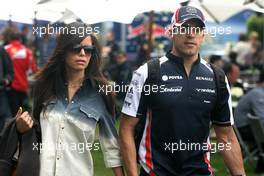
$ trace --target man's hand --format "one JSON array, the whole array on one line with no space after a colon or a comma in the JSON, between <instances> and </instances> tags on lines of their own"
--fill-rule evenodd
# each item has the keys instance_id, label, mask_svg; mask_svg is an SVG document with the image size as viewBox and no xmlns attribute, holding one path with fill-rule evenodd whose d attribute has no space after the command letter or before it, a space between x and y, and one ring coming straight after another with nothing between
<instances>
[{"instance_id":1,"label":"man's hand","mask_svg":"<svg viewBox=\"0 0 264 176\"><path fill-rule=\"evenodd\" d=\"M16 115L16 127L19 133L23 134L24 133L31 129L33 126L34 121L33 121L31 117L27 111L23 112L21 107L20 107Z\"/></svg>"},{"instance_id":2,"label":"man's hand","mask_svg":"<svg viewBox=\"0 0 264 176\"><path fill-rule=\"evenodd\" d=\"M0 80L0 85L3 86L8 86L10 83L11 82L7 79L4 79Z\"/></svg>"}]
</instances>

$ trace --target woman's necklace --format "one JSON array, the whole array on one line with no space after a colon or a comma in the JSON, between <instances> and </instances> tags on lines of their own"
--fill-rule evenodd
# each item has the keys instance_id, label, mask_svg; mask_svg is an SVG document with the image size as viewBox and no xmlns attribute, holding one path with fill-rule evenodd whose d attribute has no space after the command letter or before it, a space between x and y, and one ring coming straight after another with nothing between
<instances>
[{"instance_id":1,"label":"woman's necklace","mask_svg":"<svg viewBox=\"0 0 264 176\"><path fill-rule=\"evenodd\" d=\"M67 87L70 88L75 88L80 87L84 84L81 83L79 84L67 84Z\"/></svg>"},{"instance_id":2,"label":"woman's necklace","mask_svg":"<svg viewBox=\"0 0 264 176\"><path fill-rule=\"evenodd\" d=\"M78 83L66 83L67 87L70 88L78 88L82 86L83 84L83 80L82 80Z\"/></svg>"}]
</instances>

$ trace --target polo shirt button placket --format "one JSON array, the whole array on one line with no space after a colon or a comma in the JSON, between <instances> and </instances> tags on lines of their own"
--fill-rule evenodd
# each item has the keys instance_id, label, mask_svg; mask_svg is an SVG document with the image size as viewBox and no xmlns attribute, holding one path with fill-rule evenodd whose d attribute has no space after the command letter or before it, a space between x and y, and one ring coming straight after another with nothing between
<instances>
[{"instance_id":1,"label":"polo shirt button placket","mask_svg":"<svg viewBox=\"0 0 264 176\"><path fill-rule=\"evenodd\" d=\"M59 160L62 156L63 151L64 149L62 141L62 138L65 126L64 123L63 119L60 126L60 128L61 128L58 141L57 145L59 146L57 153L57 160Z\"/></svg>"}]
</instances>

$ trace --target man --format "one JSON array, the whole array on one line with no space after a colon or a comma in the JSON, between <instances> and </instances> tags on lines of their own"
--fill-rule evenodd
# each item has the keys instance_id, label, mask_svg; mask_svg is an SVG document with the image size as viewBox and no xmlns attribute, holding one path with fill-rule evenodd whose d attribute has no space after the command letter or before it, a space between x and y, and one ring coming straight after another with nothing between
<instances>
[{"instance_id":1,"label":"man","mask_svg":"<svg viewBox=\"0 0 264 176\"><path fill-rule=\"evenodd\" d=\"M258 85L257 87L251 90L245 95L241 98L236 109L235 110L235 114L234 112L236 125L239 128L244 126L249 125L249 120L247 116L248 113L250 113L257 116L261 118L261 120L263 123L264 124L264 80L264 70L262 70L260 76L259 75Z\"/></svg>"},{"instance_id":2,"label":"man","mask_svg":"<svg viewBox=\"0 0 264 176\"><path fill-rule=\"evenodd\" d=\"M122 87L129 86L130 81L132 76L132 70L130 64L127 59L127 55L125 52L121 51L120 51L116 54L115 59L116 64L109 66L105 73L110 80L113 81L113 84L120 88ZM124 99L125 99L126 93L125 91L118 91L117 89L116 98L116 117L119 118L120 116L123 103Z\"/></svg>"},{"instance_id":3,"label":"man","mask_svg":"<svg viewBox=\"0 0 264 176\"><path fill-rule=\"evenodd\" d=\"M168 52L165 56L159 59L160 65L160 80L158 84L159 91L154 93L158 88L153 89L153 94L152 101L147 101L146 96L146 90L144 86L148 73L148 65L146 64L140 67L133 75L130 87L125 99L123 108L120 129L120 137L121 149L128 176L137 176L137 159L134 138L134 129L140 118L142 118L147 114L146 123L143 135L138 152L141 169L141 176L147 175L152 176L156 175L161 176L208 176L212 174L209 158L210 145L208 142L210 123L212 123L215 130L218 142L223 148L218 148L224 160L232 175L245 175L241 154L241 150L232 127L233 121L231 102L231 97L229 93L229 87L226 78L225 94L221 96L219 100L221 105L216 112L214 109L216 98L216 87L214 77L214 73L211 68L199 55L198 50L204 38L203 28L205 27L203 15L200 10L189 6L185 6L178 9L172 17L172 28L170 32L173 44L172 51Z\"/></svg>"},{"instance_id":4,"label":"man","mask_svg":"<svg viewBox=\"0 0 264 176\"><path fill-rule=\"evenodd\" d=\"M103 49L104 52L107 57L109 57L109 60L110 64L114 64L115 62L115 57L119 50L119 46L116 42L115 36L113 32L114 31L108 31L106 34L106 45Z\"/></svg>"},{"instance_id":5,"label":"man","mask_svg":"<svg viewBox=\"0 0 264 176\"><path fill-rule=\"evenodd\" d=\"M12 117L11 111L8 102L6 90L6 87L10 85L14 75L13 67L12 62L5 50L4 48L0 47L0 132L2 129L6 118Z\"/></svg>"},{"instance_id":6,"label":"man","mask_svg":"<svg viewBox=\"0 0 264 176\"><path fill-rule=\"evenodd\" d=\"M226 75L230 85L232 86L237 83L237 81L240 75L240 71L239 67L235 64L231 63L226 63L223 67L223 69Z\"/></svg>"},{"instance_id":7,"label":"man","mask_svg":"<svg viewBox=\"0 0 264 176\"><path fill-rule=\"evenodd\" d=\"M21 43L20 38L20 34L18 33L13 33L9 36L11 40L9 45L5 46L5 50L6 50L13 63L14 69L14 79L11 85L10 96L9 98L11 107L12 115L15 116L20 106L25 106L25 101L27 101L28 94L29 90L29 86L28 79L27 77L29 72L33 73L36 71L36 67L35 62L32 55L32 52Z\"/></svg>"},{"instance_id":8,"label":"man","mask_svg":"<svg viewBox=\"0 0 264 176\"><path fill-rule=\"evenodd\" d=\"M260 42L258 33L254 31L252 31L249 35L249 41L251 48L251 50L245 57L246 64L250 66L253 65L257 68L261 69L263 68L264 58L264 50L261 45L261 42Z\"/></svg>"},{"instance_id":9,"label":"man","mask_svg":"<svg viewBox=\"0 0 264 176\"><path fill-rule=\"evenodd\" d=\"M241 66L239 67L246 67L246 55L250 53L251 51L251 46L249 41L248 40L246 35L242 33L239 36L239 40L235 45L232 50L232 51L237 53L237 60L236 58L237 63Z\"/></svg>"},{"instance_id":10,"label":"man","mask_svg":"<svg viewBox=\"0 0 264 176\"><path fill-rule=\"evenodd\" d=\"M235 63L226 62L223 67L223 71L224 71L228 81L231 88L235 88L240 89L241 94L243 95L246 90L243 85L243 83L241 79L239 79L240 77L240 70L238 66L239 65L233 64ZM237 98L239 98L238 96ZM234 99L233 100L234 102Z\"/></svg>"},{"instance_id":11,"label":"man","mask_svg":"<svg viewBox=\"0 0 264 176\"><path fill-rule=\"evenodd\" d=\"M241 98L235 110L234 117L235 122L238 129L240 133L242 138L250 144L254 145L256 142L254 139L253 133L250 127L249 122L248 114L256 115L256 116L260 118L260 119L264 126L264 74L264 70L262 70L260 75L259 77L258 86L250 91L244 96ZM259 159L257 163L256 171L259 172L264 172L264 163L263 159L259 155Z\"/></svg>"},{"instance_id":12,"label":"man","mask_svg":"<svg viewBox=\"0 0 264 176\"><path fill-rule=\"evenodd\" d=\"M116 65L114 65L107 70L110 80L114 81L116 85L121 86L129 85L132 75L132 72L131 67L127 59L127 55L125 52L121 51L120 51L116 54L115 59ZM117 92L116 99L117 97L118 103L119 101L122 105L126 95L124 91L119 91L121 92Z\"/></svg>"},{"instance_id":13,"label":"man","mask_svg":"<svg viewBox=\"0 0 264 176\"><path fill-rule=\"evenodd\" d=\"M48 61L50 58L55 48L56 44L56 40L55 36L50 35L48 29L49 28L46 28L46 32L43 36L39 37L37 36L35 40L36 45L39 52L39 54L38 67L39 68L43 67Z\"/></svg>"}]
</instances>

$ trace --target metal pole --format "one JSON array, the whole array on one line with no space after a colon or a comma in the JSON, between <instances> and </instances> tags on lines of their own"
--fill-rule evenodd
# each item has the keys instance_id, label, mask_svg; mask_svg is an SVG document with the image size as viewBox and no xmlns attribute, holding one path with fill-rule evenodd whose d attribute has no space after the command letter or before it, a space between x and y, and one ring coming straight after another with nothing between
<instances>
[{"instance_id":1,"label":"metal pole","mask_svg":"<svg viewBox=\"0 0 264 176\"><path fill-rule=\"evenodd\" d=\"M148 41L148 47L147 56L147 60L151 59L151 54L153 47L152 39L152 35L153 31L152 28L154 21L154 11L151 11L149 15L149 26Z\"/></svg>"},{"instance_id":2,"label":"metal pole","mask_svg":"<svg viewBox=\"0 0 264 176\"><path fill-rule=\"evenodd\" d=\"M126 53L126 24L121 24L121 47L122 51L125 51Z\"/></svg>"}]
</instances>

